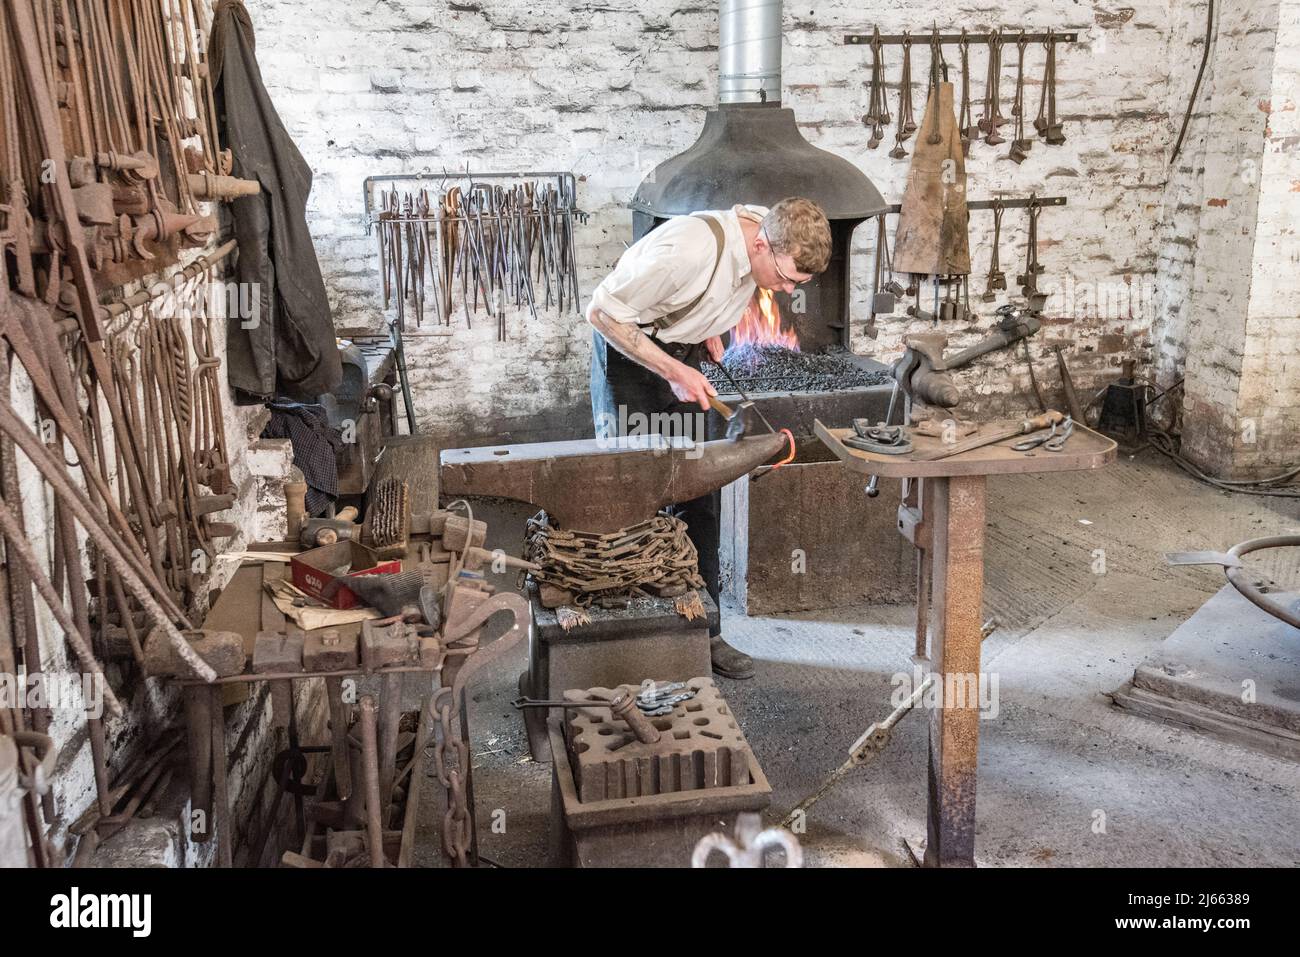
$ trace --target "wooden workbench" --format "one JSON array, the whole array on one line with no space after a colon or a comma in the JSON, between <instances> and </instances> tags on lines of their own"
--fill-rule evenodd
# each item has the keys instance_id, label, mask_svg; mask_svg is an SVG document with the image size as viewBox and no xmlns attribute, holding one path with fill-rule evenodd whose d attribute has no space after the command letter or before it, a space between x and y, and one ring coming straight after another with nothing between
<instances>
[{"instance_id":1,"label":"wooden workbench","mask_svg":"<svg viewBox=\"0 0 1300 957\"><path fill-rule=\"evenodd\" d=\"M917 655L928 659L930 671L939 681L940 706L931 709L928 770L927 844L924 856L926 866L973 866L979 723L978 696L982 634L983 559L986 517L986 480L989 475L1088 470L1103 467L1116 458L1116 443L1078 423L1062 451L1017 452L1011 448L1022 436L938 460L917 461L943 447L941 439L915 435L913 450L901 455L885 455L852 449L841 441L852 429L829 429L817 420L814 431L847 469L861 474L904 479L904 498L898 513L898 529L918 550ZM954 686L977 698L948 701L947 694Z\"/></svg>"}]
</instances>

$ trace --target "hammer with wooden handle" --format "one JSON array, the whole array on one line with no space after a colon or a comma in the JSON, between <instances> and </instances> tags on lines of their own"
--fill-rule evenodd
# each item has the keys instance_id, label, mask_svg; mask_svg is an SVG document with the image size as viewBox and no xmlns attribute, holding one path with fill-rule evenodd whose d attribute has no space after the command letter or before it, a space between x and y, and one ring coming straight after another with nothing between
<instances>
[{"instance_id":1,"label":"hammer with wooden handle","mask_svg":"<svg viewBox=\"0 0 1300 957\"><path fill-rule=\"evenodd\" d=\"M1018 425L1006 427L982 436L978 436L963 442L926 454L916 456L914 461L935 461L1022 435L1051 427L1064 419L1063 413L1055 410L1049 410L1032 418L1022 420Z\"/></svg>"},{"instance_id":2,"label":"hammer with wooden handle","mask_svg":"<svg viewBox=\"0 0 1300 957\"><path fill-rule=\"evenodd\" d=\"M745 417L748 410L754 404L749 401L744 401L733 409L721 401L717 396L713 395L709 397L710 406L728 423L725 438L729 440L738 440L745 434Z\"/></svg>"}]
</instances>

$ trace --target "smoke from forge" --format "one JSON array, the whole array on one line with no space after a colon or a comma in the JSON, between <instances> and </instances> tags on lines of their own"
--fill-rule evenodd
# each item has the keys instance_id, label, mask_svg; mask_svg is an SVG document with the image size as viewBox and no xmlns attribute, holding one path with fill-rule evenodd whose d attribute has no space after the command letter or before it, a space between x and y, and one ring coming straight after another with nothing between
<instances>
[{"instance_id":1,"label":"smoke from forge","mask_svg":"<svg viewBox=\"0 0 1300 957\"><path fill-rule=\"evenodd\" d=\"M883 384L891 380L888 371L863 368L847 350L807 353L773 345L732 347L724 354L722 363L737 385L747 394L767 392L827 392ZM715 364L705 361L700 368L713 386L721 394L734 393L735 387Z\"/></svg>"}]
</instances>

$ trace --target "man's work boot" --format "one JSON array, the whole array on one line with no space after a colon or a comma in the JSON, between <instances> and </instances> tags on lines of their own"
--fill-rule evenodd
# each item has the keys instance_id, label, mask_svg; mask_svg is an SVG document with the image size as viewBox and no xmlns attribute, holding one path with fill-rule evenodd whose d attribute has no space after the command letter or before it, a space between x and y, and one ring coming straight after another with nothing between
<instances>
[{"instance_id":1,"label":"man's work boot","mask_svg":"<svg viewBox=\"0 0 1300 957\"><path fill-rule=\"evenodd\" d=\"M729 645L720 637L713 637L709 640L713 671L717 674L732 679L747 679L754 677L755 671L752 658Z\"/></svg>"}]
</instances>

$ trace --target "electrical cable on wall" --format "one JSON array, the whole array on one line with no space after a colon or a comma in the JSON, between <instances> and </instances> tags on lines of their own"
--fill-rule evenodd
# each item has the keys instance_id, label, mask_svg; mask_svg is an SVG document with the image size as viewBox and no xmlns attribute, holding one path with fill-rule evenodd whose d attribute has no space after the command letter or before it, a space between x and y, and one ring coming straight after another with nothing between
<instances>
[{"instance_id":1,"label":"electrical cable on wall","mask_svg":"<svg viewBox=\"0 0 1300 957\"><path fill-rule=\"evenodd\" d=\"M1196 103L1204 73L1209 57L1214 28L1215 5L1214 0L1208 0L1206 36L1201 62L1179 133L1169 160L1169 165L1172 166L1179 153Z\"/></svg>"}]
</instances>

